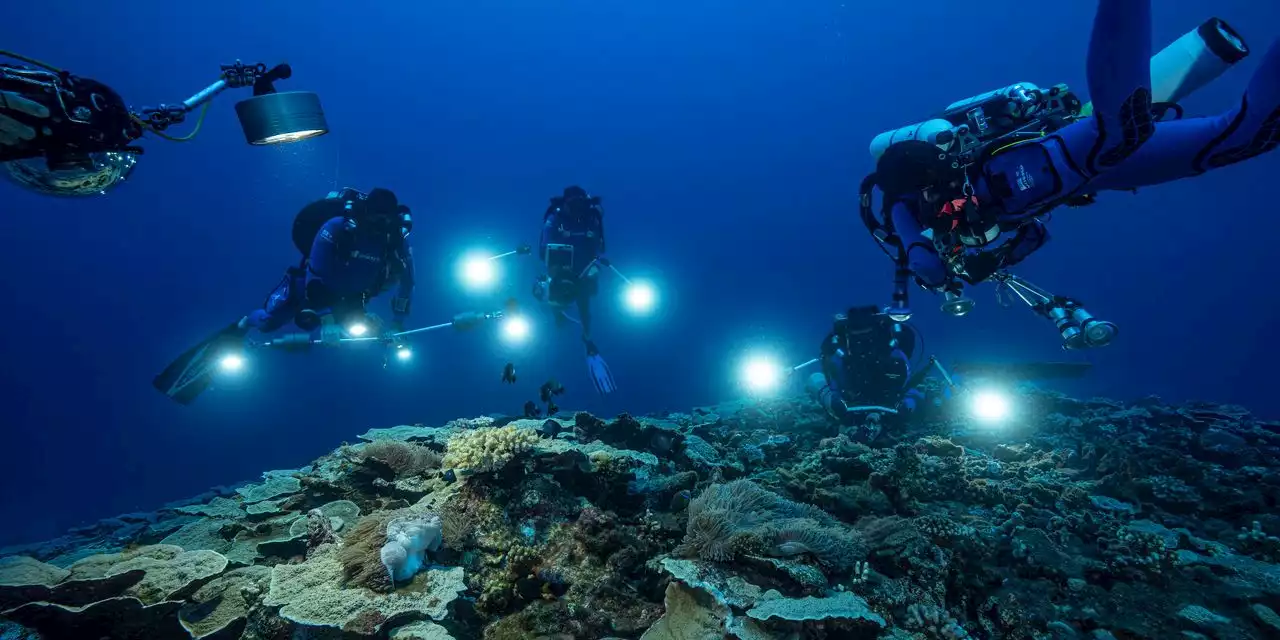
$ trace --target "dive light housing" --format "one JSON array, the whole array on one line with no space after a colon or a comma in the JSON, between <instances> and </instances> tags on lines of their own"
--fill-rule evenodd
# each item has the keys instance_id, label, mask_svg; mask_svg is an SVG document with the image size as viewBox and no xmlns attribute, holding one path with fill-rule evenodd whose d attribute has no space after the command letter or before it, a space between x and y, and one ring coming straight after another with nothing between
<instances>
[{"instance_id":1,"label":"dive light housing","mask_svg":"<svg viewBox=\"0 0 1280 640\"><path fill-rule=\"evenodd\" d=\"M1097 318L1077 300L1053 294L1021 277L1005 272L999 272L994 276L1003 289L1010 292L1035 312L1052 322L1062 338L1063 350L1076 350L1106 346L1113 341L1119 330L1115 323Z\"/></svg>"}]
</instances>

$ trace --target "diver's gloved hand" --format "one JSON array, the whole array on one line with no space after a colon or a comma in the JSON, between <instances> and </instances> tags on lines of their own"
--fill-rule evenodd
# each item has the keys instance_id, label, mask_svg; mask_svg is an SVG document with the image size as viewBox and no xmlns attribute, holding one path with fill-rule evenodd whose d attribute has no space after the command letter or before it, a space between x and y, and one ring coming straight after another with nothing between
<instances>
[{"instance_id":1,"label":"diver's gloved hand","mask_svg":"<svg viewBox=\"0 0 1280 640\"><path fill-rule=\"evenodd\" d=\"M964 268L968 276L966 280L973 284L984 281L1003 267L1003 255L993 251L984 251L965 257L964 262Z\"/></svg>"},{"instance_id":2,"label":"diver's gloved hand","mask_svg":"<svg viewBox=\"0 0 1280 640\"><path fill-rule=\"evenodd\" d=\"M4 91L0 91L0 145L14 146L33 140L37 134L36 129L14 118L13 115L23 115L41 119L49 118L50 112L45 106L27 99L16 93Z\"/></svg>"}]
</instances>

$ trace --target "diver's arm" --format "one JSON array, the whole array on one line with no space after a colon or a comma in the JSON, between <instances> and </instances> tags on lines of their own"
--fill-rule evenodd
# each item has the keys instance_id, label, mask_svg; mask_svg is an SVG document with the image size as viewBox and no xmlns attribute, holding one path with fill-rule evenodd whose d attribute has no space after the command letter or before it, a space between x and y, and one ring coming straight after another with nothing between
<instances>
[{"instance_id":1,"label":"diver's arm","mask_svg":"<svg viewBox=\"0 0 1280 640\"><path fill-rule=\"evenodd\" d=\"M397 252L402 264L402 270L399 276L398 292L391 302L394 320L398 322L403 322L411 312L411 304L415 286L414 260L411 246L408 243L407 239L403 239Z\"/></svg>"},{"instance_id":2,"label":"diver's arm","mask_svg":"<svg viewBox=\"0 0 1280 640\"><path fill-rule=\"evenodd\" d=\"M907 253L908 267L924 287L934 290L939 290L946 285L949 279L946 267L929 240L923 236L923 227L918 221L915 206L905 201L898 201L893 205L891 213L894 229Z\"/></svg>"},{"instance_id":3,"label":"diver's arm","mask_svg":"<svg viewBox=\"0 0 1280 640\"><path fill-rule=\"evenodd\" d=\"M330 219L323 225L313 241L309 259L310 271L321 279L334 276L346 260L345 252L347 248L343 246L342 238L348 232L345 228L345 218L339 216Z\"/></svg>"},{"instance_id":4,"label":"diver's arm","mask_svg":"<svg viewBox=\"0 0 1280 640\"><path fill-rule=\"evenodd\" d=\"M1036 251L1048 241L1050 237L1047 227L1040 220L1032 220L1020 228L1012 242L1011 250L1003 262L1003 266L1012 266L1019 263Z\"/></svg>"}]
</instances>

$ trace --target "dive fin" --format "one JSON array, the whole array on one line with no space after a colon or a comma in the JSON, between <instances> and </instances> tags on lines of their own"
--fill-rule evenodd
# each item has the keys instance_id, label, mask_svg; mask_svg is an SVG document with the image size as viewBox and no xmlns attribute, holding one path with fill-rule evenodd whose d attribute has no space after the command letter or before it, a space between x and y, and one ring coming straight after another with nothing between
<instances>
[{"instance_id":1,"label":"dive fin","mask_svg":"<svg viewBox=\"0 0 1280 640\"><path fill-rule=\"evenodd\" d=\"M597 391L602 395L614 392L617 388L610 369L607 363L599 353L593 342L587 341L587 355L586 359L589 374Z\"/></svg>"},{"instance_id":2,"label":"dive fin","mask_svg":"<svg viewBox=\"0 0 1280 640\"><path fill-rule=\"evenodd\" d=\"M200 343L185 352L153 379L153 386L180 404L187 405L193 402L213 381L212 373L217 364L216 360L227 352L241 347L246 331L237 321L210 336Z\"/></svg>"}]
</instances>

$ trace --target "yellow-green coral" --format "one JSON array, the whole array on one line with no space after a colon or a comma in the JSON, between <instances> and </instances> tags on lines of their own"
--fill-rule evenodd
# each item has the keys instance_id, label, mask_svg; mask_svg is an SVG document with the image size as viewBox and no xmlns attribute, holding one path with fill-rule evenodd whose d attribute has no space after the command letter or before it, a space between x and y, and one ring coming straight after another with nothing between
<instances>
[{"instance_id":1,"label":"yellow-green coral","mask_svg":"<svg viewBox=\"0 0 1280 640\"><path fill-rule=\"evenodd\" d=\"M530 449L538 439L537 433L531 429L518 429L511 426L482 428L461 432L449 439L443 463L445 468L475 473L496 472L521 453Z\"/></svg>"}]
</instances>

